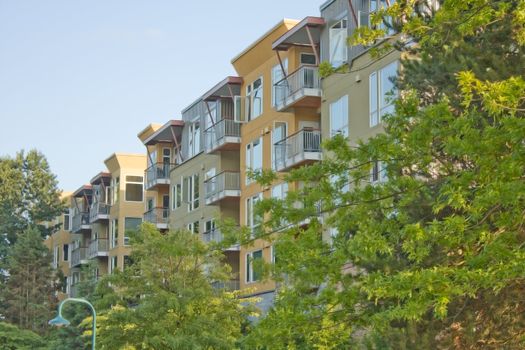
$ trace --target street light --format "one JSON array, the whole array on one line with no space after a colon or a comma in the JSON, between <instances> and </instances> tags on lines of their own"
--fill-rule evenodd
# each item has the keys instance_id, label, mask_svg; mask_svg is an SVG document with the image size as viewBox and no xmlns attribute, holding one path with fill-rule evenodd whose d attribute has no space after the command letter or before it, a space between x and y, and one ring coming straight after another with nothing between
<instances>
[{"instance_id":1,"label":"street light","mask_svg":"<svg viewBox=\"0 0 525 350\"><path fill-rule=\"evenodd\" d=\"M66 319L62 317L62 311L63 305L67 302L77 302L82 303L88 305L91 310L93 315L92 328L92 349L95 350L96 330L96 312L92 304L88 301L84 299L76 298L67 298L60 302L58 309L58 316L48 322L48 324L56 326L67 326L71 323Z\"/></svg>"}]
</instances>

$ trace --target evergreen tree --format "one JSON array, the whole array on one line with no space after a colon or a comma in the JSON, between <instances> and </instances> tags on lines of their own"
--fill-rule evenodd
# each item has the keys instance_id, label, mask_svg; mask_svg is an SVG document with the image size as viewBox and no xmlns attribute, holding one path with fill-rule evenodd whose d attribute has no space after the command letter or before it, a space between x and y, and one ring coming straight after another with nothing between
<instances>
[{"instance_id":1,"label":"evergreen tree","mask_svg":"<svg viewBox=\"0 0 525 350\"><path fill-rule=\"evenodd\" d=\"M35 227L29 227L23 233L12 248L8 257L6 267L8 274L0 292L2 303L5 307L1 314L8 321L24 329L28 329L40 334L44 333L47 327L47 321L52 318L56 304L54 294L56 290L55 281L55 273L51 266L52 259L49 250L43 245L40 232Z\"/></svg>"}]
</instances>

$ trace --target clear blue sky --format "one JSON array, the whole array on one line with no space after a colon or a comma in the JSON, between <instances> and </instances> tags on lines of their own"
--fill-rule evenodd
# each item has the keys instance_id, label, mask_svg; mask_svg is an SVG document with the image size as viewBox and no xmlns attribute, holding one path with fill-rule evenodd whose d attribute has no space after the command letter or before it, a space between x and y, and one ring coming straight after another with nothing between
<instances>
[{"instance_id":1,"label":"clear blue sky","mask_svg":"<svg viewBox=\"0 0 525 350\"><path fill-rule=\"evenodd\" d=\"M235 74L230 63L231 59L283 18L301 19L309 15L319 16L319 7L324 0L227 0L215 1L127 0L0 0L0 156L13 156L18 150L36 148L44 153L64 190L75 190L104 168L103 160L115 152L146 153L136 134L151 122L163 123L180 117L180 111L226 76Z\"/></svg>"}]
</instances>

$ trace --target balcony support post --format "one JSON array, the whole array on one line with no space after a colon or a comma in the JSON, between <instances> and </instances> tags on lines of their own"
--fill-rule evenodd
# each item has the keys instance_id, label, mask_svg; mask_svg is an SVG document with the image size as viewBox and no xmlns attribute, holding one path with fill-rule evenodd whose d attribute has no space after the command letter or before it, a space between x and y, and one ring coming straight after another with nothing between
<instances>
[{"instance_id":1,"label":"balcony support post","mask_svg":"<svg viewBox=\"0 0 525 350\"><path fill-rule=\"evenodd\" d=\"M352 0L348 0L350 11L351 9L353 19L356 26L357 28L358 22L358 21L355 9L353 5ZM387 1L388 4L389 2L389 0L385 0Z\"/></svg>"},{"instance_id":2,"label":"balcony support post","mask_svg":"<svg viewBox=\"0 0 525 350\"><path fill-rule=\"evenodd\" d=\"M279 63L280 66L283 74L284 79L288 78L287 77L287 73L285 69L281 58L279 52L279 50L275 50Z\"/></svg>"},{"instance_id":3,"label":"balcony support post","mask_svg":"<svg viewBox=\"0 0 525 350\"><path fill-rule=\"evenodd\" d=\"M316 44L314 42L313 37L310 30L309 26L305 26L306 30L310 43L310 47L311 45L314 55L315 55L316 65L319 65L320 61L319 55Z\"/></svg>"},{"instance_id":4,"label":"balcony support post","mask_svg":"<svg viewBox=\"0 0 525 350\"><path fill-rule=\"evenodd\" d=\"M212 123L212 126L215 126L216 124L211 113L211 110L209 106L208 101L204 101L205 104L208 112L208 114Z\"/></svg>"},{"instance_id":5,"label":"balcony support post","mask_svg":"<svg viewBox=\"0 0 525 350\"><path fill-rule=\"evenodd\" d=\"M181 161L184 161L183 157L181 151L180 153L181 148L174 131L172 127L171 130L171 131L173 139L175 144L175 148L177 151L177 152L181 159Z\"/></svg>"}]
</instances>

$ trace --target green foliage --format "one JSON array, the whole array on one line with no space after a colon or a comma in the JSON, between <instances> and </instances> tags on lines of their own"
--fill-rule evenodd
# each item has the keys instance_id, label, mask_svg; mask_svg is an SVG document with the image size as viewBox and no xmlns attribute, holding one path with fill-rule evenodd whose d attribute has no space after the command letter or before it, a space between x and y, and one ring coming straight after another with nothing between
<instances>
[{"instance_id":1,"label":"green foliage","mask_svg":"<svg viewBox=\"0 0 525 350\"><path fill-rule=\"evenodd\" d=\"M26 330L21 329L11 324L3 322L0 322L0 350L29 350L44 349L44 340L37 334L33 332Z\"/></svg>"},{"instance_id":2,"label":"green foliage","mask_svg":"<svg viewBox=\"0 0 525 350\"><path fill-rule=\"evenodd\" d=\"M325 78L335 73L348 73L349 69L349 67L346 63L336 68L331 65L329 61L324 61L319 64L319 74L321 78Z\"/></svg>"},{"instance_id":3,"label":"green foliage","mask_svg":"<svg viewBox=\"0 0 525 350\"><path fill-rule=\"evenodd\" d=\"M226 281L231 277L227 266L221 263L222 255L219 250L212 250L197 236L185 231L170 232L162 234L151 225L144 224L135 239L132 257L134 263L122 272L118 272L102 280L97 291L101 299L95 303L98 310L104 310L98 318L99 348L106 349L235 349L236 340L240 337L241 325L249 309L242 305L237 293L213 288L212 284Z\"/></svg>"},{"instance_id":4,"label":"green foliage","mask_svg":"<svg viewBox=\"0 0 525 350\"><path fill-rule=\"evenodd\" d=\"M343 137L337 136L325 142L326 158L320 163L293 171L285 178L289 182L301 182L306 185L283 200L269 199L260 204L268 221L255 235L274 240L278 258L270 273L283 283L273 309L245 340L254 348L291 349L359 348L382 349L519 349L525 347L525 325L522 276L525 272L525 225L525 183L523 179L525 159L525 61L523 39L523 1L450 0L442 3L441 9L432 16L423 11L414 13L414 5L422 1L398 2L381 13L399 19L392 24L402 35L394 46L407 54L402 61L402 74L397 83L400 93L395 114L383 119L386 133L359 142L351 147ZM385 163L388 181L370 184L372 159ZM363 29L358 34L369 46L385 38L386 31ZM329 239L328 228L334 228L337 233ZM403 41L411 37L411 45Z\"/></svg>"},{"instance_id":5,"label":"green foliage","mask_svg":"<svg viewBox=\"0 0 525 350\"><path fill-rule=\"evenodd\" d=\"M51 317L56 301L53 295L56 289L55 282L55 273L51 266L51 256L49 250L43 245L40 232L33 226L24 231L12 248L8 257L6 266L9 273L0 293L2 304L6 306L2 313L6 320L23 328L43 334L47 327L47 322Z\"/></svg>"}]
</instances>

